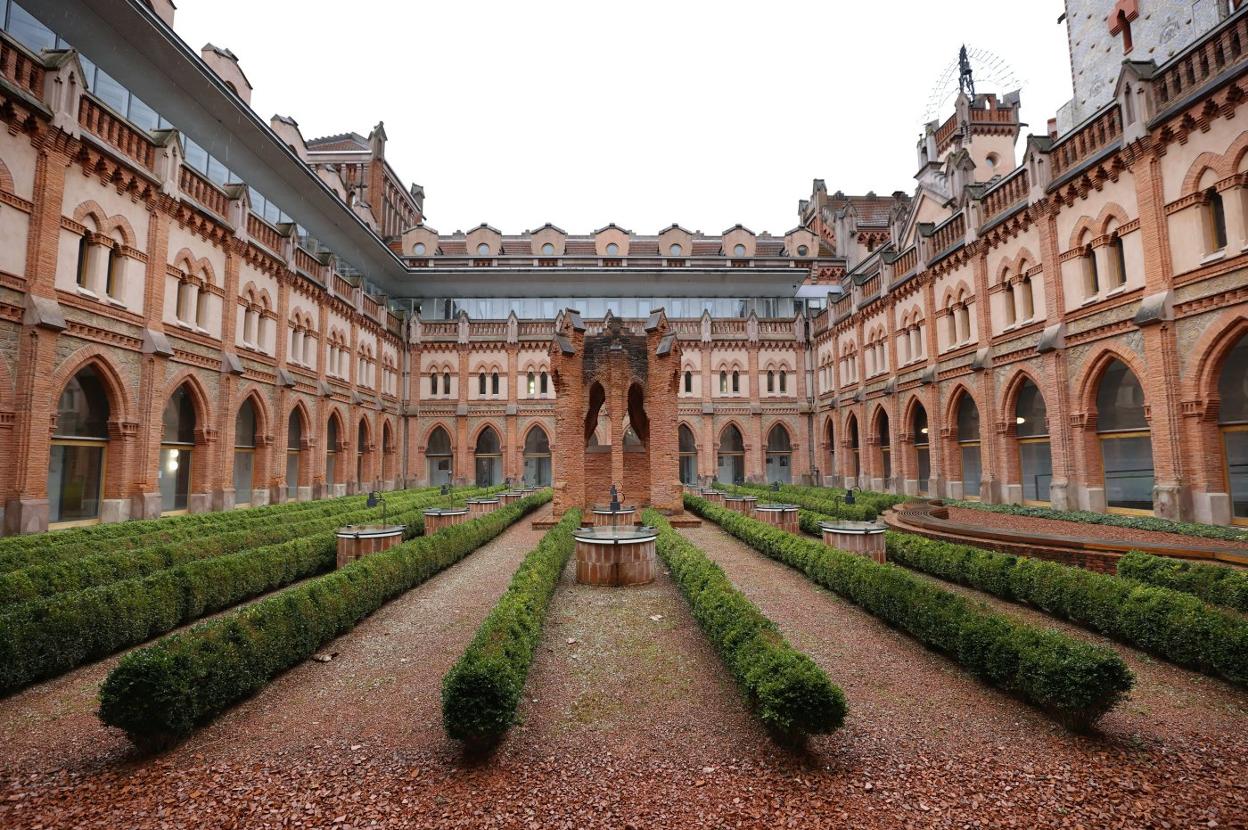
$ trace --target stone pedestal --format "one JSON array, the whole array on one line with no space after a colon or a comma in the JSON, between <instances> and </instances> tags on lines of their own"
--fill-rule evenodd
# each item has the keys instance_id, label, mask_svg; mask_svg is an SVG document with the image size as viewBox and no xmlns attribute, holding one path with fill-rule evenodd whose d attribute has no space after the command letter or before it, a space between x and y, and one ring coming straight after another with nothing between
<instances>
[{"instance_id":1,"label":"stone pedestal","mask_svg":"<svg viewBox=\"0 0 1248 830\"><path fill-rule=\"evenodd\" d=\"M400 525L354 525L344 527L337 532L337 567L341 567L364 556L386 550L402 542L404 527Z\"/></svg>"},{"instance_id":2,"label":"stone pedestal","mask_svg":"<svg viewBox=\"0 0 1248 830\"><path fill-rule=\"evenodd\" d=\"M846 521L826 522L820 524L824 543L838 549L870 557L878 563L886 562L885 526L880 522Z\"/></svg>"},{"instance_id":3,"label":"stone pedestal","mask_svg":"<svg viewBox=\"0 0 1248 830\"><path fill-rule=\"evenodd\" d=\"M730 495L725 495L723 498L723 506L728 509L746 516L754 517L757 501L757 497L750 496Z\"/></svg>"},{"instance_id":4,"label":"stone pedestal","mask_svg":"<svg viewBox=\"0 0 1248 830\"><path fill-rule=\"evenodd\" d=\"M424 523L424 535L430 535L448 527L460 524L468 520L470 511L466 508L434 508L423 511Z\"/></svg>"},{"instance_id":5,"label":"stone pedestal","mask_svg":"<svg viewBox=\"0 0 1248 830\"><path fill-rule=\"evenodd\" d=\"M655 542L658 533L651 527L591 527L578 529L573 535L576 541L576 563L577 581L582 584L601 586L624 586L648 584L654 580L656 573L656 557Z\"/></svg>"},{"instance_id":6,"label":"stone pedestal","mask_svg":"<svg viewBox=\"0 0 1248 830\"><path fill-rule=\"evenodd\" d=\"M497 497L470 499L466 501L470 518L476 518L492 512L501 505L501 500Z\"/></svg>"},{"instance_id":7,"label":"stone pedestal","mask_svg":"<svg viewBox=\"0 0 1248 830\"><path fill-rule=\"evenodd\" d=\"M608 506L597 506L592 511L592 522L594 526L609 527L614 526L631 527L637 523L637 509L633 506L621 506L618 511L612 511Z\"/></svg>"},{"instance_id":8,"label":"stone pedestal","mask_svg":"<svg viewBox=\"0 0 1248 830\"><path fill-rule=\"evenodd\" d=\"M764 504L755 504L754 515L757 519L789 532L796 533L800 532L799 513L798 505L769 503Z\"/></svg>"}]
</instances>

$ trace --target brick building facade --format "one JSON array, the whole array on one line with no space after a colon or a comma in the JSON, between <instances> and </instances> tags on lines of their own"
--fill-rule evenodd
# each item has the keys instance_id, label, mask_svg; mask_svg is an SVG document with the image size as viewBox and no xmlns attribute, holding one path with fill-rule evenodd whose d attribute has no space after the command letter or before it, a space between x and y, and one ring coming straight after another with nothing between
<instances>
[{"instance_id":1,"label":"brick building facade","mask_svg":"<svg viewBox=\"0 0 1248 830\"><path fill-rule=\"evenodd\" d=\"M1020 163L1017 94L959 96L953 114L925 128L913 194L847 196L816 181L792 231L775 237L737 226L713 236L674 225L649 235L610 225L576 235L551 225L511 235L486 226L444 235L424 224L424 192L404 185L385 160L385 127L305 141L294 119L274 116L253 141L307 196L277 201L206 151L214 140L163 117L115 80L125 66L91 62L93 43L78 37L81 53L16 2L0 0L0 298L0 492L5 533L322 496L365 488L511 478L546 484L570 477L559 448L571 442L606 458L644 454L658 437L677 448L681 478L813 481L996 502L1040 502L1060 509L1125 510L1218 523L1248 520L1248 133L1237 116L1248 66L1248 15L1229 4L1201 6L1176 32L1140 2L1067 3L1080 123L1026 138ZM623 412L570 431L557 423L555 400L563 384L551 345L575 308L588 336L602 335L608 311L638 333L658 307L678 339L674 435L634 429ZM218 83L219 103L249 111L250 86L230 51L208 45L198 57L176 41L177 55ZM364 249L318 241L317 214L364 232ZM170 4L154 3L153 14L127 22L138 33L171 25ZM1119 50L1112 90L1082 78L1105 74L1103 47ZM163 79L134 78L153 93ZM1096 40L1096 65L1081 57Z\"/></svg>"}]
</instances>

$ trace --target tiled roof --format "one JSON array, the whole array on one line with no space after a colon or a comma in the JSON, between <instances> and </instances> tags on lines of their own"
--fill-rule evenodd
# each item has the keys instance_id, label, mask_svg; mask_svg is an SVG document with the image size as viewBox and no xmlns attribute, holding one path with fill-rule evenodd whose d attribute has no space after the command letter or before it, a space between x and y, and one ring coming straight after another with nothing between
<instances>
[{"instance_id":1,"label":"tiled roof","mask_svg":"<svg viewBox=\"0 0 1248 830\"><path fill-rule=\"evenodd\" d=\"M354 132L339 134L311 139L305 142L309 150L322 151L365 150L370 149L366 138Z\"/></svg>"}]
</instances>

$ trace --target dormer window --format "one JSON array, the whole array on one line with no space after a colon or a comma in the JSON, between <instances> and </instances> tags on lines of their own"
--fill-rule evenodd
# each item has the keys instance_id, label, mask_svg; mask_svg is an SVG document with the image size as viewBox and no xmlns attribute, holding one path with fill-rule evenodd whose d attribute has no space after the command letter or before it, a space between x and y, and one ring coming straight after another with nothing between
<instances>
[{"instance_id":1,"label":"dormer window","mask_svg":"<svg viewBox=\"0 0 1248 830\"><path fill-rule=\"evenodd\" d=\"M676 257L681 256L683 252L682 246L678 243L674 243L669 247L669 252L671 256Z\"/></svg>"},{"instance_id":2,"label":"dormer window","mask_svg":"<svg viewBox=\"0 0 1248 830\"><path fill-rule=\"evenodd\" d=\"M414 255L424 255L426 251L426 247L424 243L416 243L414 247Z\"/></svg>"},{"instance_id":3,"label":"dormer window","mask_svg":"<svg viewBox=\"0 0 1248 830\"><path fill-rule=\"evenodd\" d=\"M488 256L490 253L490 246L486 243L483 242L478 244L477 249L477 254L484 256Z\"/></svg>"},{"instance_id":4,"label":"dormer window","mask_svg":"<svg viewBox=\"0 0 1248 830\"><path fill-rule=\"evenodd\" d=\"M735 257L741 257L745 256L746 252L746 247L742 244L739 243L734 246L733 252Z\"/></svg>"},{"instance_id":5,"label":"dormer window","mask_svg":"<svg viewBox=\"0 0 1248 830\"><path fill-rule=\"evenodd\" d=\"M606 253L610 256L614 256L618 255L619 251L619 247L617 243L611 242L606 247Z\"/></svg>"},{"instance_id":6,"label":"dormer window","mask_svg":"<svg viewBox=\"0 0 1248 830\"><path fill-rule=\"evenodd\" d=\"M554 255L555 249L553 244L549 242L542 244L541 250L542 254L547 256Z\"/></svg>"},{"instance_id":7,"label":"dormer window","mask_svg":"<svg viewBox=\"0 0 1248 830\"><path fill-rule=\"evenodd\" d=\"M804 245L799 245L797 248L797 252L798 256L803 257L808 256L809 251L808 246Z\"/></svg>"}]
</instances>

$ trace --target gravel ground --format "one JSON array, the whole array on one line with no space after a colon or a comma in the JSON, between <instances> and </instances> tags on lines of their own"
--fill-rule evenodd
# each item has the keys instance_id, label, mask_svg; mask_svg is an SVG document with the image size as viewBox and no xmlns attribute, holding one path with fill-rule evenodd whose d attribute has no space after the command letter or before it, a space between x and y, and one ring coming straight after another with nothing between
<instances>
[{"instance_id":1,"label":"gravel ground","mask_svg":"<svg viewBox=\"0 0 1248 830\"><path fill-rule=\"evenodd\" d=\"M1023 516L977 509L948 506L950 520L961 523L1020 531L1056 534L1072 537L1101 540L1171 544L1177 546L1193 545L1243 551L1246 545L1231 541L1099 524Z\"/></svg>"},{"instance_id":2,"label":"gravel ground","mask_svg":"<svg viewBox=\"0 0 1248 830\"><path fill-rule=\"evenodd\" d=\"M1141 688L1096 738L1072 737L1041 714L968 678L957 667L709 526L686 532L727 568L729 575L846 689L852 710L846 728L795 753L778 748L761 732L667 574L643 589L577 587L567 572L557 593L520 712L523 721L490 757L466 757L441 731L439 682L539 535L524 520L459 564L390 604L324 650L339 653L332 662L301 665L164 756L136 758L120 735L99 725L92 715L94 689L107 668L99 664L0 702L0 827L198 828L219 827L689 828L696 827L1247 827L1245 697L1221 684L1132 655Z\"/></svg>"}]
</instances>

